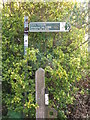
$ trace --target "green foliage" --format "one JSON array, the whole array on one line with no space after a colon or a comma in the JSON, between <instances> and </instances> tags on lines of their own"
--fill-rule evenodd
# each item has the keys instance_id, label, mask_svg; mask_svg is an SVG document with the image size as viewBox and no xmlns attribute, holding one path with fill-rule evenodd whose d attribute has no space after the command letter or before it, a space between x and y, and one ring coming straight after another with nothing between
<instances>
[{"instance_id":1,"label":"green foliage","mask_svg":"<svg viewBox=\"0 0 90 120\"><path fill-rule=\"evenodd\" d=\"M11 111L9 111L8 114L8 118L19 118L20 119L22 117L20 113L15 112Z\"/></svg>"},{"instance_id":2,"label":"green foliage","mask_svg":"<svg viewBox=\"0 0 90 120\"><path fill-rule=\"evenodd\" d=\"M74 99L74 93L78 90L75 85L75 83L81 79L83 74L84 75L86 74L87 62L87 53L86 44L84 45L81 44L85 41L85 28L78 28L77 26L73 25L71 31L67 33L29 33L29 47L27 50L27 55L23 56L24 50L23 52L24 46L23 48L24 30L24 15L28 15L29 17L29 21L33 22L36 21L64 21L68 22L67 17L67 15L70 16L72 10L76 13L75 11L78 10L78 14L80 14L81 19L83 22L82 14L84 13L79 12L79 7L77 3L75 7L73 3L64 2L60 2L52 3L54 2L45 3L39 2L34 3L32 2L28 3L10 2L12 3L5 4L5 5L2 11L2 23L3 21L2 30L2 52L3 50L2 57L2 61L3 83L3 100L6 104L8 108L8 110L16 112L25 113L25 116L28 117L35 118L35 110L38 105L36 105L35 100L35 71L40 67L44 68L46 73L44 74L46 75L45 79L46 85L49 89L50 103L51 106L56 108L58 112L58 117L65 118L65 113L64 113L67 107L67 104L72 104ZM70 23L75 23L75 21L71 18L75 16L71 16ZM18 116L15 112L14 116Z\"/></svg>"}]
</instances>

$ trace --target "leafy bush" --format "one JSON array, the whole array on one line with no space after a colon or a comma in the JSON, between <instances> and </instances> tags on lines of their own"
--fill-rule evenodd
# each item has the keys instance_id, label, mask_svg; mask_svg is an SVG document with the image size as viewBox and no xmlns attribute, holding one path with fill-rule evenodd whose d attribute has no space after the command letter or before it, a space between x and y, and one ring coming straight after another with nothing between
<instances>
[{"instance_id":1,"label":"leafy bush","mask_svg":"<svg viewBox=\"0 0 90 120\"><path fill-rule=\"evenodd\" d=\"M40 67L41 67L46 70L45 76L46 74L45 80L47 88L48 86L49 92L50 102L50 106L54 107L58 112L58 117L65 118L65 111L67 111L67 104L73 103L74 98L73 94L78 90L75 84L78 81L83 77L81 76L86 74L86 73L85 69L89 66L87 66L87 53L86 44L81 44L86 40L84 39L85 33L85 28L80 28L81 24L81 21L85 21L85 18L82 17L82 11L80 20L75 22L78 18L76 17L75 19L76 13L80 15L79 8L77 2L74 6L74 3L63 2L59 2L53 3L52 2L46 3L39 2L33 3L34 2L27 3L11 2L6 4L5 4L2 11L2 23L3 21L2 30L2 52L3 50L2 57L3 57L2 62L3 84L3 101L6 105L9 111L13 110L15 112L24 113L26 117L35 117L35 110L37 106L35 102L35 71ZM27 50L27 55L23 56L24 50L23 52L24 46L23 48L24 30L24 15L30 16L29 17L29 21L67 21L71 22L72 27L71 31L67 33L29 33L29 47ZM74 14L70 15L72 10ZM67 16L70 16L69 21ZM76 26L80 24L79 28ZM74 23L78 23L76 24L74 26ZM79 12L74 12L77 11Z\"/></svg>"}]
</instances>

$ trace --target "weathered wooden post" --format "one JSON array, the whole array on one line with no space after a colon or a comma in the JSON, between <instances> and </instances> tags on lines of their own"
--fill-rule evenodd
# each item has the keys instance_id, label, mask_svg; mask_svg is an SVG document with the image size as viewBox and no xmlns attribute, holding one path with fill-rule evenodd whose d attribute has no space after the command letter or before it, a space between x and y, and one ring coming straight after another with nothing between
<instances>
[{"instance_id":1,"label":"weathered wooden post","mask_svg":"<svg viewBox=\"0 0 90 120\"><path fill-rule=\"evenodd\" d=\"M36 118L45 118L45 103L44 105L45 99L44 95L45 93L45 71L41 68L39 68L36 72L35 78L36 86L36 102L38 105L39 106L36 110Z\"/></svg>"},{"instance_id":2,"label":"weathered wooden post","mask_svg":"<svg viewBox=\"0 0 90 120\"><path fill-rule=\"evenodd\" d=\"M48 100L46 96L48 95L46 94L45 93L45 71L41 68L40 68L36 71L35 80L36 84L35 82L36 86L36 102L38 105L39 106L36 110L36 119L41 118L57 118L57 112L54 108L48 107L48 103L49 103L47 100ZM46 100L45 99L46 97Z\"/></svg>"}]
</instances>

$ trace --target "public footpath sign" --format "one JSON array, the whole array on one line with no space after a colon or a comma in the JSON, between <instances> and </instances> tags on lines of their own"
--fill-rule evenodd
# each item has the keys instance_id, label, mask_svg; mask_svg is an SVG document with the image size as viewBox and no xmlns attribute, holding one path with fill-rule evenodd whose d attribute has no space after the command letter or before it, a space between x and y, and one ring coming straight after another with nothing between
<instances>
[{"instance_id":1,"label":"public footpath sign","mask_svg":"<svg viewBox=\"0 0 90 120\"><path fill-rule=\"evenodd\" d=\"M30 22L29 25L29 32L69 32L70 30L70 24L66 22Z\"/></svg>"},{"instance_id":2,"label":"public footpath sign","mask_svg":"<svg viewBox=\"0 0 90 120\"><path fill-rule=\"evenodd\" d=\"M24 19L24 55L28 54L26 52L27 47L28 49L28 32L69 32L71 28L70 24L67 22L30 22L29 24L29 28L28 25L28 16L25 16Z\"/></svg>"}]
</instances>

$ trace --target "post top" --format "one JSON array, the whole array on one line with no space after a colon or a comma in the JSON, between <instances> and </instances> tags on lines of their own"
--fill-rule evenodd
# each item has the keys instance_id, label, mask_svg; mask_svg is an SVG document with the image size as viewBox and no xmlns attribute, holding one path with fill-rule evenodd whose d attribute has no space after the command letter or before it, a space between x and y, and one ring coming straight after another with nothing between
<instances>
[{"instance_id":1,"label":"post top","mask_svg":"<svg viewBox=\"0 0 90 120\"><path fill-rule=\"evenodd\" d=\"M39 71L43 71L44 73L44 69L42 68L40 68L35 72Z\"/></svg>"}]
</instances>

